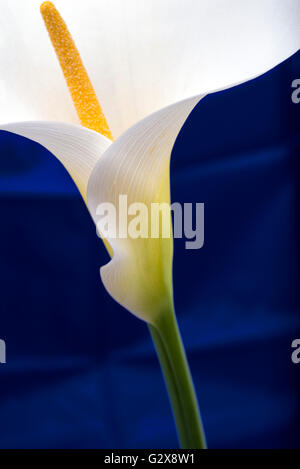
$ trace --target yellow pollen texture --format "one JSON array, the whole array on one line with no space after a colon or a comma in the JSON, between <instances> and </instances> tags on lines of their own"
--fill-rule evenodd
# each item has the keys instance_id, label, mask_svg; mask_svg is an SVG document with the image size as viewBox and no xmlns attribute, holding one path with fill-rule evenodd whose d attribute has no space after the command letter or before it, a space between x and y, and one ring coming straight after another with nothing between
<instances>
[{"instance_id":1,"label":"yellow pollen texture","mask_svg":"<svg viewBox=\"0 0 300 469\"><path fill-rule=\"evenodd\" d=\"M106 120L92 85L75 44L70 34L64 21L55 7L51 2L46 1L41 5L40 9L53 46L57 55L59 61L81 124L88 128L98 132L112 140L113 138Z\"/></svg>"}]
</instances>

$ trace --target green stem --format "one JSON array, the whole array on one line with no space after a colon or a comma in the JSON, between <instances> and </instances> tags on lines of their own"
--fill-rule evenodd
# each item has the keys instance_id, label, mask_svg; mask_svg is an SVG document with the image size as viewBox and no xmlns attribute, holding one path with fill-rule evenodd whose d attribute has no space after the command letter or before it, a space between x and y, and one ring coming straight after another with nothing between
<instances>
[{"instance_id":1,"label":"green stem","mask_svg":"<svg viewBox=\"0 0 300 469\"><path fill-rule=\"evenodd\" d=\"M155 346L162 370L169 395L181 448L186 449L202 449L206 448L206 442L194 387L184 348L176 320L175 313L172 311L164 314L158 325L149 325L150 332Z\"/></svg>"}]
</instances>

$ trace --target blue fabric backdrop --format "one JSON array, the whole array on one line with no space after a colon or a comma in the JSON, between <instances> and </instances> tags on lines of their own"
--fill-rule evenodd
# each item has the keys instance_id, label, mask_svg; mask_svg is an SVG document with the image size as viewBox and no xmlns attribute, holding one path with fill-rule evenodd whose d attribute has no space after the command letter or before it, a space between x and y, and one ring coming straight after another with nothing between
<instances>
[{"instance_id":1,"label":"blue fabric backdrop","mask_svg":"<svg viewBox=\"0 0 300 469\"><path fill-rule=\"evenodd\" d=\"M299 249L299 146L300 106L291 102L291 82L300 75L300 53L266 74L245 84L206 97L192 113L178 138L173 153L171 169L173 202L205 202L205 246L197 252L184 250L184 241L175 240L174 281L177 314L198 392L209 448L299 448L299 420L300 366L291 362L291 341L300 336ZM0 448L176 448L177 440L165 389L146 325L133 317L109 297L100 281L99 268L108 258L86 209L67 173L49 153L38 145L17 136L0 132L0 274L1 296L0 337L7 342L7 363L0 366Z\"/></svg>"}]
</instances>

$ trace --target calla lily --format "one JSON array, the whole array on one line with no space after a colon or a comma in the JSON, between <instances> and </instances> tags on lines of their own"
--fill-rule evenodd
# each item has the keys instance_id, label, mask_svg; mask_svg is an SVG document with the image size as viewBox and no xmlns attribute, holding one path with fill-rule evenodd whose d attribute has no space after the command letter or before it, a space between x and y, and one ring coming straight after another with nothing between
<instances>
[{"instance_id":1,"label":"calla lily","mask_svg":"<svg viewBox=\"0 0 300 469\"><path fill-rule=\"evenodd\" d=\"M105 136L77 125L78 120L57 63L39 13L40 0L9 0L2 7L0 21L2 49L0 58L1 94L0 123L15 121L20 123L1 125L1 129L20 134L41 144L53 153L65 166L75 181L95 220L97 205L102 202L115 202L119 193L128 194L128 204L137 200L147 204L154 201L169 202L169 161L172 148L182 125L193 108L206 93L231 86L254 77L273 67L294 53L299 47L299 20L300 6L298 0L258 0L254 1L224 0L197 1L193 0L150 0L112 0L108 2L96 0L57 0L56 5L67 21L85 62L103 110L116 141L112 144ZM106 287L113 297L132 312L151 323L170 299L172 254L171 241L116 239L110 241L114 254L112 261L102 269L102 278Z\"/></svg>"},{"instance_id":2,"label":"calla lily","mask_svg":"<svg viewBox=\"0 0 300 469\"><path fill-rule=\"evenodd\" d=\"M83 58L115 141L111 141L110 131L100 116L99 128L88 120L97 104L89 100L87 117L81 101L82 88L77 88L75 68L68 70L68 60L64 70L76 109L84 126L80 126L61 73L39 14L40 0L9 0L2 7L0 21L1 41L0 70L0 129L22 135L39 143L52 152L64 165L76 183L96 224L98 204L108 201L116 205L120 194L126 194L129 203L142 202L148 206L154 202L170 203L169 164L173 145L181 128L189 114L205 94L243 82L261 74L278 64L299 49L300 4L298 0L226 0L197 1L193 0L112 0L108 1L90 0L56 0L56 6L66 20ZM173 239L108 238L105 243L113 259L101 271L102 280L109 293L123 306L149 324L165 371L175 414L183 414L179 435L184 447L200 444L204 439L201 428L190 431L190 424L197 426L197 405L173 314L172 271ZM177 357L178 373L170 364L172 354ZM183 409L185 394L191 394L186 413ZM181 378L185 383L183 391L179 390Z\"/></svg>"}]
</instances>

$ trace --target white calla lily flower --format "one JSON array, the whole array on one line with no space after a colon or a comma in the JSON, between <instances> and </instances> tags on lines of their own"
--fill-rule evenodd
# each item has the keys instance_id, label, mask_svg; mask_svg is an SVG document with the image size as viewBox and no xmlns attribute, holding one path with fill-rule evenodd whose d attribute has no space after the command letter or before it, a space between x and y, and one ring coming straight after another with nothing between
<instances>
[{"instance_id":1,"label":"white calla lily flower","mask_svg":"<svg viewBox=\"0 0 300 469\"><path fill-rule=\"evenodd\" d=\"M8 0L1 6L0 27L0 129L18 134L40 143L54 154L66 168L76 183L96 223L98 204L109 202L117 206L119 194L127 194L129 204L140 201L148 207L154 202L170 204L169 164L172 148L179 132L190 112L205 94L246 81L267 71L296 52L299 47L300 0L166 0L55 0L56 6L66 20L79 49L102 107L103 113L95 98L93 89L84 72L80 60L69 39L62 31L62 23L56 28L57 17L49 1L45 3L45 21L66 78L77 113L84 127L80 126L53 51L39 12L40 0ZM179 433L184 448L204 440L201 428L190 432L188 419L192 419L197 427L197 406L182 351L176 346L180 341L174 320L167 313L173 310L172 276L173 238L116 238L107 236L106 245L113 258L101 271L102 280L109 293L123 306L155 328L153 337L165 368L175 414L182 414L182 397L178 380L185 381L184 394L191 394L186 414L180 417ZM170 371L170 354L172 348L181 372ZM169 344L165 335L156 332L174 328ZM115 139L112 143L109 127Z\"/></svg>"},{"instance_id":2,"label":"white calla lily flower","mask_svg":"<svg viewBox=\"0 0 300 469\"><path fill-rule=\"evenodd\" d=\"M128 194L128 202L169 202L169 159L174 142L186 118L203 95L214 90L228 87L259 75L276 65L297 51L299 44L300 4L298 0L211 0L207 1L187 0L105 0L57 0L56 5L68 23L81 53L113 135L118 138L113 144L103 135L75 125L78 121L55 56L39 13L40 0L9 0L1 8L0 24L1 44L0 67L1 89L0 128L22 135L39 143L52 152L64 165L74 179L94 218L98 204L116 200L117 194ZM107 289L123 306L149 322L166 307L164 299L171 298L172 240L110 240L114 253L113 261L102 269L102 278ZM6 125L1 122L26 121ZM153 295L153 291L158 291L160 285L161 295Z\"/></svg>"}]
</instances>

